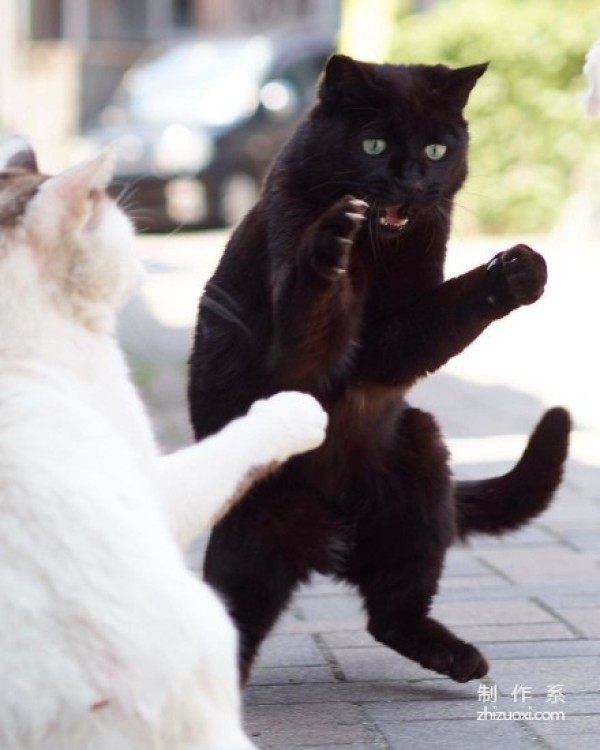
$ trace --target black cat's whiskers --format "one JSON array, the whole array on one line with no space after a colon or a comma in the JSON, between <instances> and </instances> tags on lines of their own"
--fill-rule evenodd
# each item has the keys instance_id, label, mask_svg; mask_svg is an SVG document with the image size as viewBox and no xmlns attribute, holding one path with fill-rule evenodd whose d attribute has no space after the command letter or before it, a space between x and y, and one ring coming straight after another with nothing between
<instances>
[{"instance_id":1,"label":"black cat's whiskers","mask_svg":"<svg viewBox=\"0 0 600 750\"><path fill-rule=\"evenodd\" d=\"M443 198L442 200L447 204L448 208L445 214L449 215L450 208L451 209L453 205L455 209L459 209L471 215L472 216L477 217L477 212L472 208L460 202L455 199Z\"/></svg>"},{"instance_id":2,"label":"black cat's whiskers","mask_svg":"<svg viewBox=\"0 0 600 750\"><path fill-rule=\"evenodd\" d=\"M474 196L478 198L490 199L494 196L490 193L484 192L479 192L472 189L471 182L471 178L469 178L469 182L465 186L460 189L460 194L466 195L470 195Z\"/></svg>"},{"instance_id":3,"label":"black cat's whiskers","mask_svg":"<svg viewBox=\"0 0 600 750\"><path fill-rule=\"evenodd\" d=\"M386 238L384 237L382 225L380 221L381 211L384 206L383 201L377 199L373 199L369 201L371 207L369 213L369 233L373 255L376 262L386 257L385 253L383 252L378 256L378 250L383 251L386 244Z\"/></svg>"},{"instance_id":4,"label":"black cat's whiskers","mask_svg":"<svg viewBox=\"0 0 600 750\"><path fill-rule=\"evenodd\" d=\"M224 290L221 286L217 285L214 281L210 281L206 286L202 298L202 306L209 311L234 324L250 338L252 337L252 332L244 322L241 316L242 310L236 300ZM215 293L222 298L223 302L218 301L215 297Z\"/></svg>"},{"instance_id":5,"label":"black cat's whiskers","mask_svg":"<svg viewBox=\"0 0 600 750\"><path fill-rule=\"evenodd\" d=\"M370 207L367 214L367 228L370 240L370 245L373 257L376 263L378 260L378 253L377 253L379 241L379 233L378 235L379 226L377 218L379 212L376 200L375 202L367 201L369 203Z\"/></svg>"}]
</instances>

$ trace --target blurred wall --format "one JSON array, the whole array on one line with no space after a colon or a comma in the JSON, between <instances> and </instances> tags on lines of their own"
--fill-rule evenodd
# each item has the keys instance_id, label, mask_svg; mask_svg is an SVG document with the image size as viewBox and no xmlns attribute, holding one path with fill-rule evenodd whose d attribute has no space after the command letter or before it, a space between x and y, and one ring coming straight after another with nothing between
<instances>
[{"instance_id":1,"label":"blurred wall","mask_svg":"<svg viewBox=\"0 0 600 750\"><path fill-rule=\"evenodd\" d=\"M16 78L20 66L18 45L19 33L19 25L18 12L16 0L0 0L0 9L2 21L0 25L0 134L12 129L15 116L17 83Z\"/></svg>"},{"instance_id":2,"label":"blurred wall","mask_svg":"<svg viewBox=\"0 0 600 750\"><path fill-rule=\"evenodd\" d=\"M39 149L49 156L48 170L62 165L67 142L83 127L91 122L110 97L122 74L150 44L197 31L261 31L276 27L305 24L334 28L339 18L340 0L0 0L0 135L18 131L31 138Z\"/></svg>"},{"instance_id":3,"label":"blurred wall","mask_svg":"<svg viewBox=\"0 0 600 750\"><path fill-rule=\"evenodd\" d=\"M31 8L28 0L0 0L0 128L0 134L21 133L29 137L46 156L42 167L52 170L63 164L66 139L75 132L78 124L79 69L79 56L74 46L67 41L47 40L32 42Z\"/></svg>"}]
</instances>

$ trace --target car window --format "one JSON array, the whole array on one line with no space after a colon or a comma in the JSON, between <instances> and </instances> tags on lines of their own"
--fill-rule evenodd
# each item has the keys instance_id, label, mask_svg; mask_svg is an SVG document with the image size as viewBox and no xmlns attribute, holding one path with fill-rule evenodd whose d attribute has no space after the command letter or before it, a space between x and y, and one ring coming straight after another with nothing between
<instances>
[{"instance_id":1,"label":"car window","mask_svg":"<svg viewBox=\"0 0 600 750\"><path fill-rule=\"evenodd\" d=\"M160 124L167 122L177 122L186 124L223 125L252 112L257 105L259 84L270 62L271 52L268 44L261 37L248 40L201 41L177 45L163 54L132 70L124 79L116 104L125 109L129 118L136 122Z\"/></svg>"}]
</instances>

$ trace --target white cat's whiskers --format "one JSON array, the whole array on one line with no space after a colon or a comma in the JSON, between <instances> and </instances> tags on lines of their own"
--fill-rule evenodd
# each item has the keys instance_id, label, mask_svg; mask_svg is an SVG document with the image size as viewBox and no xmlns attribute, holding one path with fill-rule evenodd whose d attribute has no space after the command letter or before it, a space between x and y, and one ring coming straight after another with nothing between
<instances>
[{"instance_id":1,"label":"white cat's whiskers","mask_svg":"<svg viewBox=\"0 0 600 750\"><path fill-rule=\"evenodd\" d=\"M109 152L46 180L25 207L21 225L0 226L0 263L0 342L0 538L10 540L0 557L0 670L4 684L0 696L0 748L126 748L130 750L179 750L193 746L214 750L254 750L241 724L236 630L218 596L188 569L182 553L192 539L227 510L254 481L295 454L316 448L324 440L327 418L319 404L305 393L283 393L255 403L249 412L206 439L165 457L159 453L148 415L132 383L126 360L113 334L118 310L141 275L131 223L116 203L105 196L113 160ZM219 312L242 322L228 296L220 291ZM138 341L151 334L140 326Z\"/></svg>"}]
</instances>

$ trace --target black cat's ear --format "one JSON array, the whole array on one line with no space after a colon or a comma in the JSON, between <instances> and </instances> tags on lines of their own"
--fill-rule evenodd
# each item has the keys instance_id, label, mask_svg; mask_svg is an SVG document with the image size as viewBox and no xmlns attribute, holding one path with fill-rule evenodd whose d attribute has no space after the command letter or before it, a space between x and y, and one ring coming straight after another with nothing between
<instances>
[{"instance_id":1,"label":"black cat's ear","mask_svg":"<svg viewBox=\"0 0 600 750\"><path fill-rule=\"evenodd\" d=\"M444 75L439 77L436 87L436 91L458 108L462 110L466 105L471 92L478 80L485 72L490 63L486 63L474 65L456 69L444 68Z\"/></svg>"},{"instance_id":2,"label":"black cat's ear","mask_svg":"<svg viewBox=\"0 0 600 750\"><path fill-rule=\"evenodd\" d=\"M8 138L0 144L0 170L5 170L13 168L19 168L34 173L39 173L36 157L32 147L26 139L20 136L15 135Z\"/></svg>"},{"instance_id":3,"label":"black cat's ear","mask_svg":"<svg viewBox=\"0 0 600 750\"><path fill-rule=\"evenodd\" d=\"M369 73L368 64L359 62L345 55L334 54L327 62L319 88L319 98L323 103L333 105L350 105L364 101L367 91L373 91L376 87Z\"/></svg>"}]
</instances>

